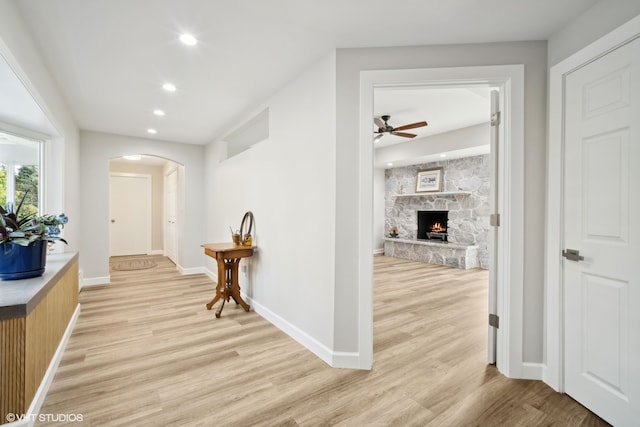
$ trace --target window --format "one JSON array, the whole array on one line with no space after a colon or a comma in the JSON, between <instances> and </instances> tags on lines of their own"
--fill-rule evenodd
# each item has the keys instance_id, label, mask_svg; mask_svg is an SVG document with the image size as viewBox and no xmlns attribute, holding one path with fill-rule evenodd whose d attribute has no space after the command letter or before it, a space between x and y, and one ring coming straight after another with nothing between
<instances>
[{"instance_id":1,"label":"window","mask_svg":"<svg viewBox=\"0 0 640 427\"><path fill-rule=\"evenodd\" d=\"M0 132L0 206L14 208L25 198L20 213L29 214L37 214L41 211L42 200L41 169L42 143L14 135Z\"/></svg>"}]
</instances>

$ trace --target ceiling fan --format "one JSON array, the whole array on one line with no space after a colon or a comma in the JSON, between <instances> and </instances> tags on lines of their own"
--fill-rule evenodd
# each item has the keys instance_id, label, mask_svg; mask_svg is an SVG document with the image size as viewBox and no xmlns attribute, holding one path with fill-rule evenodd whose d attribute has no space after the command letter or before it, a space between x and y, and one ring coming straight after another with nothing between
<instances>
[{"instance_id":1,"label":"ceiling fan","mask_svg":"<svg viewBox=\"0 0 640 427\"><path fill-rule=\"evenodd\" d=\"M388 120L390 119L390 115L383 115L379 118L377 117L373 119L375 124L379 129L373 133L377 135L374 138L374 142L378 142L382 137L386 133L398 136L409 138L413 138L417 136L416 134L401 132L402 131L426 126L428 125L426 121L423 121L396 127L395 128L388 124Z\"/></svg>"}]
</instances>

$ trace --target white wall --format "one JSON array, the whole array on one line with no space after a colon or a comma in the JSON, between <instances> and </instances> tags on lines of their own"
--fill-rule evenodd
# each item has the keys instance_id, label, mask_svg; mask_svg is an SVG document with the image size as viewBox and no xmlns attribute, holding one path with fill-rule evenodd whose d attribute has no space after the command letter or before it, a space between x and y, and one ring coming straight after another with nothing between
<instances>
[{"instance_id":1,"label":"white wall","mask_svg":"<svg viewBox=\"0 0 640 427\"><path fill-rule=\"evenodd\" d=\"M546 42L516 42L467 45L447 45L392 48L343 49L337 50L337 155L336 176L340 184L337 189L336 230L336 348L343 351L358 351L358 320L356 310L359 298L366 297L358 294L359 270L355 260L371 255L360 251L357 231L361 214L358 210L359 186L359 99L360 70L414 69L468 66L525 64L525 213L524 248L525 258L523 338L523 362L541 363L543 350L542 334L543 320L543 292L544 244L543 239L545 204L544 192L545 182L546 74Z\"/></svg>"},{"instance_id":2,"label":"white wall","mask_svg":"<svg viewBox=\"0 0 640 427\"><path fill-rule=\"evenodd\" d=\"M640 14L640 0L601 0L548 39L548 64L549 68L621 25Z\"/></svg>"},{"instance_id":3,"label":"white wall","mask_svg":"<svg viewBox=\"0 0 640 427\"><path fill-rule=\"evenodd\" d=\"M63 212L67 214L70 220L64 230L64 236L69 243L65 250L70 251L78 250L80 238L79 229L80 206L78 169L79 165L79 144L78 129L62 95L53 79L49 74L37 48L28 32L14 1L0 1L0 51L34 99L58 132L45 146L46 165L45 176L45 212L55 214Z\"/></svg>"},{"instance_id":4,"label":"white wall","mask_svg":"<svg viewBox=\"0 0 640 427\"><path fill-rule=\"evenodd\" d=\"M208 240L214 242L230 242L230 227L239 228L243 214L250 209L255 217L254 242L259 250L250 260L250 278L240 277L241 290L249 295L254 309L325 360L330 363L333 349L333 281L335 190L335 58L332 52L288 84L259 109L269 108L269 137L246 151L226 160L225 142L214 142L207 147L206 157L208 206L207 211ZM214 271L213 261L208 263L209 268Z\"/></svg>"},{"instance_id":5,"label":"white wall","mask_svg":"<svg viewBox=\"0 0 640 427\"><path fill-rule=\"evenodd\" d=\"M96 283L107 280L109 275L109 160L127 154L139 154L159 156L183 164L185 176L184 207L184 219L181 232L182 236L178 259L179 267L189 272L201 271L206 258L200 245L205 242L204 187L204 146L168 142L86 131L80 133L81 144L80 193L82 199L80 232L82 236L80 263L84 279Z\"/></svg>"},{"instance_id":6,"label":"white wall","mask_svg":"<svg viewBox=\"0 0 640 427\"><path fill-rule=\"evenodd\" d=\"M479 147L487 147L487 152L490 139L490 127L488 122L455 130L413 140L409 143L396 144L387 147L377 148L375 151L375 163L379 166L392 162L395 166L402 166L410 164L426 163L438 160L433 158L433 154L438 154L444 152L473 149ZM464 157L481 154L479 151L474 153L467 153ZM406 163L406 159L411 159L412 163ZM489 110L487 110L487 116L489 116Z\"/></svg>"}]
</instances>

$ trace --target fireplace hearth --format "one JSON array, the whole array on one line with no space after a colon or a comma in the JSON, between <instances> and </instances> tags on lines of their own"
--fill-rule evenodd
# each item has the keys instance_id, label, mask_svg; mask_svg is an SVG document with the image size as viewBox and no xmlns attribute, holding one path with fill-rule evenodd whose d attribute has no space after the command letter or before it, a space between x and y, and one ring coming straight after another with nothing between
<instances>
[{"instance_id":1,"label":"fireplace hearth","mask_svg":"<svg viewBox=\"0 0 640 427\"><path fill-rule=\"evenodd\" d=\"M436 239L447 243L448 211L417 211L418 228L417 235L417 240L429 240Z\"/></svg>"}]
</instances>

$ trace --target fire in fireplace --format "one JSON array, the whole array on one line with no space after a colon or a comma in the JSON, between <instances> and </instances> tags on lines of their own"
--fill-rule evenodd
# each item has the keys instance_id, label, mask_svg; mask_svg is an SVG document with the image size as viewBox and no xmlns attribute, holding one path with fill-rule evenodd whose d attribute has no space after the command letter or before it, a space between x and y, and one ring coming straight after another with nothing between
<instances>
[{"instance_id":1,"label":"fire in fireplace","mask_svg":"<svg viewBox=\"0 0 640 427\"><path fill-rule=\"evenodd\" d=\"M447 242L447 233L448 211L417 211L418 226L417 239L438 239Z\"/></svg>"}]
</instances>

